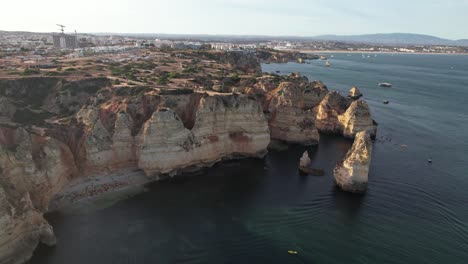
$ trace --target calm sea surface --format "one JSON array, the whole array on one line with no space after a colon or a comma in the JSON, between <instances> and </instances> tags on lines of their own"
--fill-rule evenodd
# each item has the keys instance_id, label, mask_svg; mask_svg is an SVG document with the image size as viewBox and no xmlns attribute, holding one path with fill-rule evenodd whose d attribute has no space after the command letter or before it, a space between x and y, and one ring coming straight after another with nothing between
<instances>
[{"instance_id":1,"label":"calm sea surface","mask_svg":"<svg viewBox=\"0 0 468 264\"><path fill-rule=\"evenodd\" d=\"M282 263L461 263L468 263L468 56L430 55L380 55L362 58L361 54L336 54L330 59L333 67L327 68L324 61L312 61L308 64L264 64L264 71L285 73L300 72L311 80L320 79L333 89L346 93L352 85L359 87L370 106L374 117L379 124L377 140L375 144L368 189L366 195L352 195L335 189L331 172L335 163L342 158L353 142L339 138L323 136L318 147L308 149L316 167L327 171L324 177L302 177L298 175L297 163L305 147L291 146L287 151L271 153L263 160L243 160L220 164L195 177L185 177L152 185L147 192L105 208L84 210L72 213L59 212L48 215L59 239L56 248L39 247L30 263ZM378 82L392 82L393 88L378 88ZM299 255L288 255L287 250L299 251ZM433 164L427 164L427 158L433 158ZM382 100L389 100L391 104L383 105Z\"/></svg>"}]
</instances>

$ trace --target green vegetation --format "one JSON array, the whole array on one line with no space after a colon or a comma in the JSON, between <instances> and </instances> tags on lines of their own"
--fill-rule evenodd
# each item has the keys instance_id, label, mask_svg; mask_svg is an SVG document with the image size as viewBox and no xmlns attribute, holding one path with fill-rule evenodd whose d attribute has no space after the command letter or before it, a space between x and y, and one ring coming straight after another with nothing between
<instances>
[{"instance_id":1,"label":"green vegetation","mask_svg":"<svg viewBox=\"0 0 468 264\"><path fill-rule=\"evenodd\" d=\"M115 89L114 93L118 96L136 96L144 94L144 93L153 90L149 87L143 86L125 87L119 87Z\"/></svg>"},{"instance_id":2,"label":"green vegetation","mask_svg":"<svg viewBox=\"0 0 468 264\"><path fill-rule=\"evenodd\" d=\"M129 80L136 80L136 76L134 75L138 72L130 65L126 65L122 67L118 66L112 66L110 67L111 75L114 76L119 76L125 78Z\"/></svg>"},{"instance_id":3,"label":"green vegetation","mask_svg":"<svg viewBox=\"0 0 468 264\"><path fill-rule=\"evenodd\" d=\"M69 74L70 73L65 72L51 71L53 72L48 72L44 74L47 76L65 76Z\"/></svg>"},{"instance_id":4,"label":"green vegetation","mask_svg":"<svg viewBox=\"0 0 468 264\"><path fill-rule=\"evenodd\" d=\"M100 89L104 87L107 87L111 85L110 80L106 78L92 78L88 79L84 79L79 81L74 81L70 82L63 80L60 87L59 86L59 91L69 91L74 94L77 94L81 92L90 94L94 94L95 93Z\"/></svg>"},{"instance_id":5,"label":"green vegetation","mask_svg":"<svg viewBox=\"0 0 468 264\"><path fill-rule=\"evenodd\" d=\"M168 77L171 78L179 78L180 76L181 75L177 72L173 72L169 73Z\"/></svg>"},{"instance_id":6,"label":"green vegetation","mask_svg":"<svg viewBox=\"0 0 468 264\"><path fill-rule=\"evenodd\" d=\"M197 73L202 69L199 67L194 65L190 65L185 68L184 69L182 72L185 73Z\"/></svg>"},{"instance_id":7,"label":"green vegetation","mask_svg":"<svg viewBox=\"0 0 468 264\"><path fill-rule=\"evenodd\" d=\"M40 74L40 70L39 69L35 69L27 68L20 74L23 76L27 76L36 74Z\"/></svg>"},{"instance_id":8,"label":"green vegetation","mask_svg":"<svg viewBox=\"0 0 468 264\"><path fill-rule=\"evenodd\" d=\"M193 90L192 89L184 88L178 88L176 89L161 89L160 91L160 95L180 95L193 94Z\"/></svg>"},{"instance_id":9,"label":"green vegetation","mask_svg":"<svg viewBox=\"0 0 468 264\"><path fill-rule=\"evenodd\" d=\"M231 75L231 80L236 83L240 81L239 75L236 73L235 73Z\"/></svg>"},{"instance_id":10,"label":"green vegetation","mask_svg":"<svg viewBox=\"0 0 468 264\"><path fill-rule=\"evenodd\" d=\"M169 81L169 74L166 73L164 74L160 77L158 79L156 82L158 85L167 85Z\"/></svg>"}]
</instances>

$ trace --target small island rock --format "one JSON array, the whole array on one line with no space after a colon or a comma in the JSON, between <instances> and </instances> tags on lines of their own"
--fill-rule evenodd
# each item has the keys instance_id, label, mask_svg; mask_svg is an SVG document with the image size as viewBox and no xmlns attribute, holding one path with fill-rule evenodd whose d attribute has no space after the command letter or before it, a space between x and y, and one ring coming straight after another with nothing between
<instances>
[{"instance_id":1,"label":"small island rock","mask_svg":"<svg viewBox=\"0 0 468 264\"><path fill-rule=\"evenodd\" d=\"M348 97L354 100L358 99L363 96L363 95L357 87L352 87L349 92Z\"/></svg>"},{"instance_id":2,"label":"small island rock","mask_svg":"<svg viewBox=\"0 0 468 264\"><path fill-rule=\"evenodd\" d=\"M309 156L307 151L306 150L303 154L303 155L300 160L300 169L301 171L306 172L308 171L308 168L311 164L311 160Z\"/></svg>"},{"instance_id":3,"label":"small island rock","mask_svg":"<svg viewBox=\"0 0 468 264\"><path fill-rule=\"evenodd\" d=\"M356 193L361 193L366 191L368 182L369 168L371 163L372 145L371 135L369 131L362 131L357 134L351 149L348 152L343 162L337 165L334 170L334 176L336 185L345 191Z\"/></svg>"}]
</instances>

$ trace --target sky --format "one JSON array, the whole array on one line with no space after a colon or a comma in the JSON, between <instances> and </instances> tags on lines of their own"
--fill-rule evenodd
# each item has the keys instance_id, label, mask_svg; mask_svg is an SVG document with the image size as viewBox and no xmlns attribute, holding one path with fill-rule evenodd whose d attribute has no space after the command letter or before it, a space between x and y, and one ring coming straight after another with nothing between
<instances>
[{"instance_id":1,"label":"sky","mask_svg":"<svg viewBox=\"0 0 468 264\"><path fill-rule=\"evenodd\" d=\"M313 36L325 34L347 35L381 33L412 33L425 34L452 39L468 39L468 0L256 0L80 0L76 1L58 0L8 0L1 3L2 11L0 17L0 30L47 32L59 31L57 24L63 24L67 26L64 30L82 32L147 33L200 34L292 36Z\"/></svg>"}]
</instances>

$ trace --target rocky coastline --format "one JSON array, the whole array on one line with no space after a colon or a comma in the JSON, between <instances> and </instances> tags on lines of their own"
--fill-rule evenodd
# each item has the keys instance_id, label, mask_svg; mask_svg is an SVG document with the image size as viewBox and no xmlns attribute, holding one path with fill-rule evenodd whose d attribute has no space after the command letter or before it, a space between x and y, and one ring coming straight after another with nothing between
<instances>
[{"instance_id":1,"label":"rocky coastline","mask_svg":"<svg viewBox=\"0 0 468 264\"><path fill-rule=\"evenodd\" d=\"M371 147L367 139L375 136L376 126L365 101L345 97L334 91L330 91L320 80L311 82L298 74L288 76L266 75L243 78L223 93L196 89L146 86L129 86L115 85L110 78L98 77L73 79L50 77L38 77L0 80L0 99L2 103L0 117L0 263L22 263L29 259L38 243L53 245L55 241L52 228L43 217L43 213L60 206L97 195L175 176L181 172L211 166L221 160L240 157L264 157L271 140L308 145L318 144L320 133L332 133L356 139L352 151L344 163L353 168L354 161L359 159L364 147L369 158L362 162L370 162ZM135 178L114 175L124 171L137 171ZM339 176L336 184L346 190L355 190L346 186Z\"/></svg>"}]
</instances>

